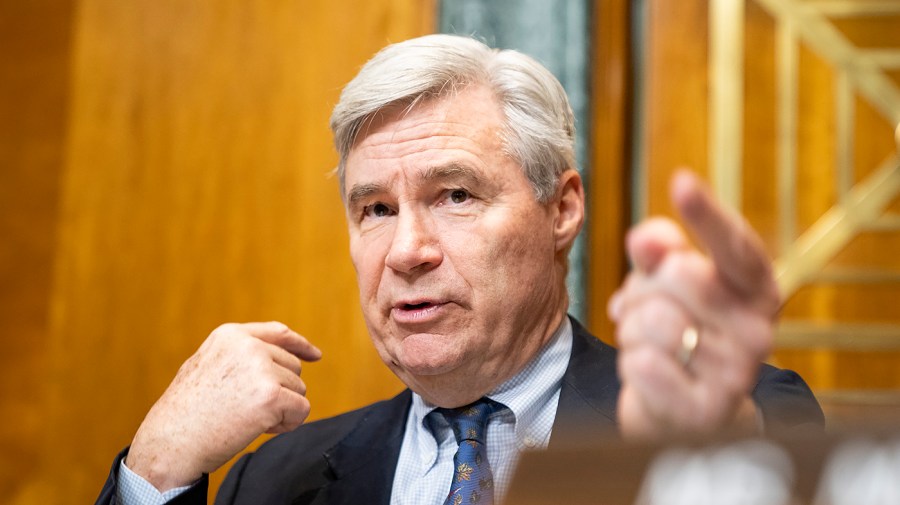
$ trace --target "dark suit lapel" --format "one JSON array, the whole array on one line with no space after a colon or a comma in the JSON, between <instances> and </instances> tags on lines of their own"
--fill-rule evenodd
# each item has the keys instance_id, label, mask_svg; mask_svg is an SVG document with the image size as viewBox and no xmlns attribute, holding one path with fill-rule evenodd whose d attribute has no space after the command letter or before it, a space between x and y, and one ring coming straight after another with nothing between
<instances>
[{"instance_id":1,"label":"dark suit lapel","mask_svg":"<svg viewBox=\"0 0 900 505\"><path fill-rule=\"evenodd\" d=\"M616 366L616 349L604 343L589 333L574 318L570 318L573 328L572 353L568 367L563 377L557 414L553 427L550 443L551 448L583 443L585 431L609 434L616 434L616 408L620 386Z\"/></svg>"},{"instance_id":2,"label":"dark suit lapel","mask_svg":"<svg viewBox=\"0 0 900 505\"><path fill-rule=\"evenodd\" d=\"M330 470L331 481L326 484L313 502L315 504L359 504L362 496L367 504L389 504L393 481L404 434L407 417L411 402L411 394L408 389L392 399L376 406L358 423L356 428L337 444L325 453L325 458Z\"/></svg>"},{"instance_id":3,"label":"dark suit lapel","mask_svg":"<svg viewBox=\"0 0 900 505\"><path fill-rule=\"evenodd\" d=\"M362 496L368 504L389 504L394 477L404 434L406 421L411 402L411 392L407 390L391 400L375 405L349 434L325 453L329 480L313 500L312 504L357 504ZM562 383L559 404L549 447L559 447L574 443L583 443L586 426L592 432L614 433L616 429L616 406L620 384L616 372L616 350L595 338L573 318L573 342L571 358Z\"/></svg>"}]
</instances>

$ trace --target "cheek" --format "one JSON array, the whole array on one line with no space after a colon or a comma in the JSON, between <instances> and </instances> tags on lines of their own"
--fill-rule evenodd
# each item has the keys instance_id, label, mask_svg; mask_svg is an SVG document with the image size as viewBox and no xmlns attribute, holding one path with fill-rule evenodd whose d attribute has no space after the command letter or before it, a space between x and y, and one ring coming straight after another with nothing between
<instances>
[{"instance_id":1,"label":"cheek","mask_svg":"<svg viewBox=\"0 0 900 505\"><path fill-rule=\"evenodd\" d=\"M489 256L496 266L514 271L534 272L536 270L542 270L553 257L553 243L551 234L543 236L539 233L544 229L539 227L530 227L521 223L517 228L503 230L507 233L496 233L497 240L492 241L492 250Z\"/></svg>"},{"instance_id":2,"label":"cheek","mask_svg":"<svg viewBox=\"0 0 900 505\"><path fill-rule=\"evenodd\" d=\"M464 237L463 246L457 250L462 256L464 264L468 265L467 279L480 287L480 291L488 298L496 303L510 296L518 298L522 292L537 292L536 287L546 284L546 278L553 260L553 244L548 240L531 233L499 228L479 235L484 239L476 242L471 234Z\"/></svg>"},{"instance_id":3,"label":"cheek","mask_svg":"<svg viewBox=\"0 0 900 505\"><path fill-rule=\"evenodd\" d=\"M360 299L363 305L363 309L367 309L369 305L375 303L375 301L381 277L379 269L376 262L369 260L364 260L362 264L357 267L357 281L359 289Z\"/></svg>"},{"instance_id":4,"label":"cheek","mask_svg":"<svg viewBox=\"0 0 900 505\"><path fill-rule=\"evenodd\" d=\"M506 255L503 267L505 271L504 275L506 284L504 288L507 298L519 300L524 306L532 306L536 300L544 300L558 281L555 277L555 268L554 245L551 239L547 237L540 237L527 233L510 239L507 250L502 253Z\"/></svg>"},{"instance_id":5,"label":"cheek","mask_svg":"<svg viewBox=\"0 0 900 505\"><path fill-rule=\"evenodd\" d=\"M382 273L384 264L383 257L378 253L378 249L366 241L358 239L352 240L350 249L352 262L356 273L360 294L361 301L365 303L369 299L373 298L377 290Z\"/></svg>"}]
</instances>

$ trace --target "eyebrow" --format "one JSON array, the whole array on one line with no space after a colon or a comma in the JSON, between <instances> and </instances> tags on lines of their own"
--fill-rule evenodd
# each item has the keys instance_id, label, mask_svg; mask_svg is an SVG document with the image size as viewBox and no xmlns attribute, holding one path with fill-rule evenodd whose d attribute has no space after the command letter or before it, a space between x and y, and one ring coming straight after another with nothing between
<instances>
[{"instance_id":1,"label":"eyebrow","mask_svg":"<svg viewBox=\"0 0 900 505\"><path fill-rule=\"evenodd\" d=\"M376 194L383 193L387 191L386 185L381 183L371 183L367 184L354 185L348 193L347 202L348 200L348 207L352 208L357 206L361 200L365 199L371 195Z\"/></svg>"},{"instance_id":2,"label":"eyebrow","mask_svg":"<svg viewBox=\"0 0 900 505\"><path fill-rule=\"evenodd\" d=\"M456 180L461 180L473 186L482 186L488 181L482 174L470 167L457 163L429 167L420 171L421 181L426 182ZM388 188L385 183L377 182L354 185L348 192L347 200L350 207L356 206L361 201L375 194L388 193Z\"/></svg>"},{"instance_id":3,"label":"eyebrow","mask_svg":"<svg viewBox=\"0 0 900 505\"><path fill-rule=\"evenodd\" d=\"M477 185L485 184L486 180L481 173L468 166L457 163L450 163L450 164L426 168L421 174L423 181L462 180L470 184Z\"/></svg>"}]
</instances>

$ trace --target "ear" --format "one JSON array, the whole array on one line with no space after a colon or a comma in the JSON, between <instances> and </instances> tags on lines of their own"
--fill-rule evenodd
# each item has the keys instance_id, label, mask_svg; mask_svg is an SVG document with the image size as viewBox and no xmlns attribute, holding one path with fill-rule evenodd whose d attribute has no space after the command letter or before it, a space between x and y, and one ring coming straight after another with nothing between
<instances>
[{"instance_id":1,"label":"ear","mask_svg":"<svg viewBox=\"0 0 900 505\"><path fill-rule=\"evenodd\" d=\"M569 250L581 228L584 220L585 206L584 190L582 180L577 171L573 169L568 169L559 178L559 193L553 204L557 213L554 229L554 234L556 241L556 252Z\"/></svg>"}]
</instances>

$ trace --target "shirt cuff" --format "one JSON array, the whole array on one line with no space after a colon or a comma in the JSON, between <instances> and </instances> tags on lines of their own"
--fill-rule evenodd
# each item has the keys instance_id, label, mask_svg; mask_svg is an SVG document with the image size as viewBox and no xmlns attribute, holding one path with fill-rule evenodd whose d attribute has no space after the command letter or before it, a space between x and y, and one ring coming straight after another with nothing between
<instances>
[{"instance_id":1,"label":"shirt cuff","mask_svg":"<svg viewBox=\"0 0 900 505\"><path fill-rule=\"evenodd\" d=\"M155 487L142 477L132 471L126 466L123 458L120 463L119 476L117 490L117 496L118 500L121 505L161 505L173 499L191 488L194 484L175 488L162 492L158 491Z\"/></svg>"}]
</instances>

